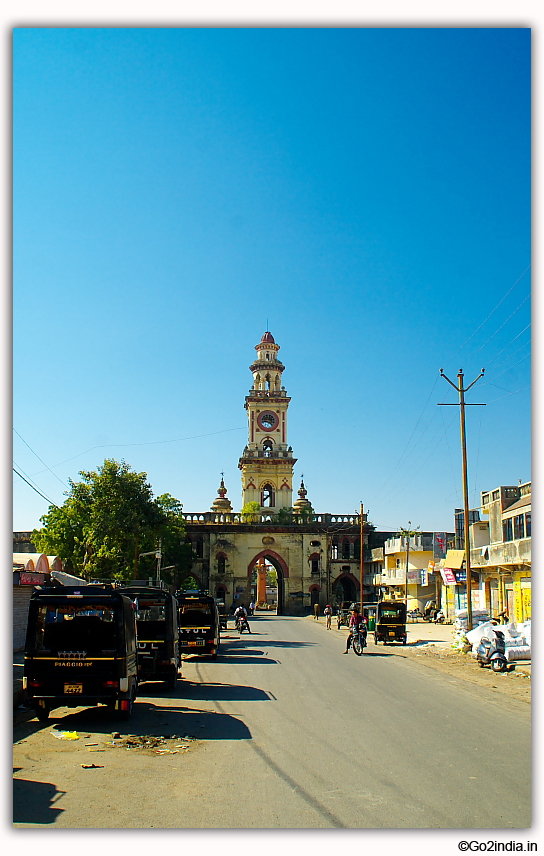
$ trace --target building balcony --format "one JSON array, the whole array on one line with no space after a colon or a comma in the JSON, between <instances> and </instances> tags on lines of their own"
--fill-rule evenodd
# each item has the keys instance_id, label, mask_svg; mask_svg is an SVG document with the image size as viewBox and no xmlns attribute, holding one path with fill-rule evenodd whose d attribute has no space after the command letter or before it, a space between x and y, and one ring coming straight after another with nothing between
<instances>
[{"instance_id":1,"label":"building balcony","mask_svg":"<svg viewBox=\"0 0 544 856\"><path fill-rule=\"evenodd\" d=\"M471 549L470 553L472 570L482 570L499 566L531 565L531 538L522 539L506 542L500 542Z\"/></svg>"}]
</instances>

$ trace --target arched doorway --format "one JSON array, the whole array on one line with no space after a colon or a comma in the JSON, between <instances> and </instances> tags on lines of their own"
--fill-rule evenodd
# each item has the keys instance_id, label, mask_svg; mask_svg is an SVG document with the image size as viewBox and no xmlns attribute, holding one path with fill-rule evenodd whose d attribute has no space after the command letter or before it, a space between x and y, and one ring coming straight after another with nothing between
<instances>
[{"instance_id":1,"label":"arched doorway","mask_svg":"<svg viewBox=\"0 0 544 856\"><path fill-rule=\"evenodd\" d=\"M217 584L215 591L215 597L217 601L221 600L225 605L226 601L227 589L226 585L222 584Z\"/></svg>"},{"instance_id":2,"label":"arched doorway","mask_svg":"<svg viewBox=\"0 0 544 856\"><path fill-rule=\"evenodd\" d=\"M321 589L319 585L315 584L309 587L310 595L311 600L310 601L311 608L313 611L315 604L319 604L320 594Z\"/></svg>"},{"instance_id":3,"label":"arched doorway","mask_svg":"<svg viewBox=\"0 0 544 856\"><path fill-rule=\"evenodd\" d=\"M270 550L263 550L254 557L249 564L248 569L248 590L252 590L252 580L256 565L260 562L261 559L274 568L277 575L277 596L276 615L284 614L285 608L285 579L289 577L289 569L284 559L278 554Z\"/></svg>"},{"instance_id":4,"label":"arched doorway","mask_svg":"<svg viewBox=\"0 0 544 856\"><path fill-rule=\"evenodd\" d=\"M360 584L353 574L344 570L334 581L332 585L333 598L338 606L342 601L358 602L360 589Z\"/></svg>"}]
</instances>

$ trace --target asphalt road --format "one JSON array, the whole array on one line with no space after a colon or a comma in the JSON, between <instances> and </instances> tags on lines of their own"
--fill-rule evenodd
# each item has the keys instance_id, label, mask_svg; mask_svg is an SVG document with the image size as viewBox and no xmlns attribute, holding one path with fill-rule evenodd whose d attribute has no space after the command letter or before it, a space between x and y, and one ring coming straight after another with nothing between
<instances>
[{"instance_id":1,"label":"asphalt road","mask_svg":"<svg viewBox=\"0 0 544 856\"><path fill-rule=\"evenodd\" d=\"M323 621L260 615L252 620L252 636L227 631L219 659L194 658L184 661L182 678L175 693L166 694L160 684L142 684L133 718L126 724L109 719L106 708L53 711L48 724L22 717L15 728L14 763L15 773L14 812L16 828L352 828L517 829L530 827L531 783L530 706L392 654L388 647L370 645L362 657L342 655L346 631L325 631ZM178 753L158 755L152 750L105 746L115 729L123 735L177 735L167 745ZM67 742L51 735L52 729L76 730L81 739ZM187 735L193 737L186 751L177 738Z\"/></svg>"}]
</instances>

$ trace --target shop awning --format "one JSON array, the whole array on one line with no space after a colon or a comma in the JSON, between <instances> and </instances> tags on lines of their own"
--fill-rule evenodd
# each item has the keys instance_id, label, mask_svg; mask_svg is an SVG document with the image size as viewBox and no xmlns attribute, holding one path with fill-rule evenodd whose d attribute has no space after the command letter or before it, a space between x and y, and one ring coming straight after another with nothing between
<instances>
[{"instance_id":1,"label":"shop awning","mask_svg":"<svg viewBox=\"0 0 544 856\"><path fill-rule=\"evenodd\" d=\"M453 569L461 569L465 556L464 550L448 550L447 553L444 565L448 568Z\"/></svg>"}]
</instances>

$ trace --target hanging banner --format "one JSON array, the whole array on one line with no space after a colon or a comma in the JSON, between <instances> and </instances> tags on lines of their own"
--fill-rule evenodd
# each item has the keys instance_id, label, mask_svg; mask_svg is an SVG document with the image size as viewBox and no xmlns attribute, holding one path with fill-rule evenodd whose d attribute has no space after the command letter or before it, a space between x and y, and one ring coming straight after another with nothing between
<instances>
[{"instance_id":1,"label":"hanging banner","mask_svg":"<svg viewBox=\"0 0 544 856\"><path fill-rule=\"evenodd\" d=\"M455 585L457 582L456 577L451 568L442 568L441 571L442 578L446 586Z\"/></svg>"},{"instance_id":2,"label":"hanging banner","mask_svg":"<svg viewBox=\"0 0 544 856\"><path fill-rule=\"evenodd\" d=\"M433 558L436 560L444 559L446 557L447 541L446 532L433 532Z\"/></svg>"}]
</instances>

